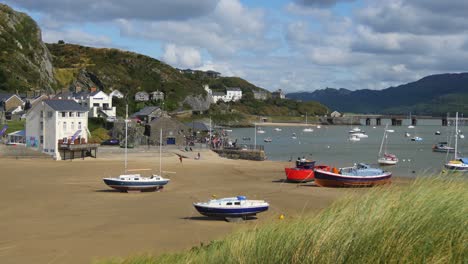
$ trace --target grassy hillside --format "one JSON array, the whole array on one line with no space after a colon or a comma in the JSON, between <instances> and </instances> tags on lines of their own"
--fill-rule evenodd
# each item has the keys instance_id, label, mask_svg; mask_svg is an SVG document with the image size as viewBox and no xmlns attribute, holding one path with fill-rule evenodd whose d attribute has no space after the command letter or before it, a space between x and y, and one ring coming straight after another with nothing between
<instances>
[{"instance_id":1,"label":"grassy hillside","mask_svg":"<svg viewBox=\"0 0 468 264\"><path fill-rule=\"evenodd\" d=\"M350 197L336 203L316 216L305 216L300 218L274 222L254 229L236 233L220 241L214 241L208 245L176 254L168 254L157 257L145 256L133 257L123 260L102 261L101 263L149 263L291 263L465 263L468 259L468 192L468 182L462 178L449 175L444 177L419 179L407 186L395 186L375 188L362 196Z\"/></svg>"},{"instance_id":2,"label":"grassy hillside","mask_svg":"<svg viewBox=\"0 0 468 264\"><path fill-rule=\"evenodd\" d=\"M94 48L77 45L67 44L46 44L53 56L53 64L58 74L57 78L62 86L70 85L77 77L79 70L84 69L98 80L92 80L95 84L100 85L107 91L111 88L119 90L125 94L132 96L138 91L153 91L158 90L162 91L166 94L167 100L179 102L184 99L187 95L204 93L202 86L204 80L193 80L189 79L170 66L158 60L142 55L130 52L113 49Z\"/></svg>"}]
</instances>

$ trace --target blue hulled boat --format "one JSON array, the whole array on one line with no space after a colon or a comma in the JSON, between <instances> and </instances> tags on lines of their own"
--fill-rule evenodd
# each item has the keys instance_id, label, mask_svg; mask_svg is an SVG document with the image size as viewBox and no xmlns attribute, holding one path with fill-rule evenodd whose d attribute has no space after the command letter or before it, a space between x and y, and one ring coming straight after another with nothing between
<instances>
[{"instance_id":1,"label":"blue hulled boat","mask_svg":"<svg viewBox=\"0 0 468 264\"><path fill-rule=\"evenodd\" d=\"M373 168L366 164L360 163L352 167L347 167L339 169L334 168L330 171L323 170L319 169L315 169L315 183L320 186L325 187L365 187L384 184L389 183L392 173L378 168Z\"/></svg>"},{"instance_id":2,"label":"blue hulled boat","mask_svg":"<svg viewBox=\"0 0 468 264\"><path fill-rule=\"evenodd\" d=\"M206 216L223 217L223 218L230 217L234 218L239 217L255 216L258 213L263 212L268 210L269 204L263 200L249 200L244 196L237 196L235 197L226 198L218 199L213 199L207 202L199 202L193 204L197 211L201 214Z\"/></svg>"}]
</instances>

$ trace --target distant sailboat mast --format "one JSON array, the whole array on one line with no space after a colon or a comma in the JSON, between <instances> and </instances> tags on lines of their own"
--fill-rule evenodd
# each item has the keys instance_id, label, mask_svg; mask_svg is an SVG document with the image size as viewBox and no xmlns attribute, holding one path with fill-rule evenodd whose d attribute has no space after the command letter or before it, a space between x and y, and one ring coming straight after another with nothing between
<instances>
[{"instance_id":1,"label":"distant sailboat mast","mask_svg":"<svg viewBox=\"0 0 468 264\"><path fill-rule=\"evenodd\" d=\"M128 104L126 104L126 108L125 125L125 163L124 173L127 174L127 158L128 152L127 154L128 137Z\"/></svg>"},{"instance_id":2,"label":"distant sailboat mast","mask_svg":"<svg viewBox=\"0 0 468 264\"><path fill-rule=\"evenodd\" d=\"M456 116L455 131L455 148L454 159L457 160L457 153L458 137L458 112L456 112Z\"/></svg>"}]
</instances>

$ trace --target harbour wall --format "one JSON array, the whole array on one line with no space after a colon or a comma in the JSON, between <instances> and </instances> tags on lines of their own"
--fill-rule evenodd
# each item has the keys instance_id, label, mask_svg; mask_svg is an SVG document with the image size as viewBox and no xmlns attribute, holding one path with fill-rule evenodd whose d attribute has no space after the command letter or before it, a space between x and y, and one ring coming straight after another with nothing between
<instances>
[{"instance_id":1,"label":"harbour wall","mask_svg":"<svg viewBox=\"0 0 468 264\"><path fill-rule=\"evenodd\" d=\"M214 152L218 153L219 156L230 159L239 159L248 160L261 161L265 160L265 152L262 150L246 150L226 149L213 149Z\"/></svg>"}]
</instances>

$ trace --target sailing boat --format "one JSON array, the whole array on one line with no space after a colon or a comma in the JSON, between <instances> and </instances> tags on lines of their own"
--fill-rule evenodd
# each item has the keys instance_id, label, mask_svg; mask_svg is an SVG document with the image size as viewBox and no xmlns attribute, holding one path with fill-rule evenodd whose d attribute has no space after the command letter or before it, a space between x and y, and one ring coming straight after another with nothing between
<instances>
[{"instance_id":1,"label":"sailing boat","mask_svg":"<svg viewBox=\"0 0 468 264\"><path fill-rule=\"evenodd\" d=\"M313 129L309 127L307 127L303 129L303 132L313 132ZM306 127L308 125L307 112L306 113Z\"/></svg>"},{"instance_id":2,"label":"sailing boat","mask_svg":"<svg viewBox=\"0 0 468 264\"><path fill-rule=\"evenodd\" d=\"M160 175L154 175L154 174L150 177L144 177L139 174L128 174L127 164L128 126L128 104L126 107L125 132L125 160L124 173L118 177L103 178L104 183L110 187L123 192L132 191L155 191L163 188L170 180L166 179L161 176L162 170L161 162L162 146L162 128L160 134Z\"/></svg>"},{"instance_id":3,"label":"sailing boat","mask_svg":"<svg viewBox=\"0 0 468 264\"><path fill-rule=\"evenodd\" d=\"M388 123L385 128L381 144L380 148L379 153L378 163L381 165L395 165L398 161L398 157L397 159L396 155L387 153L387 147L388 137L387 132L388 134L390 130L387 130L388 126ZM383 156L382 153L382 149L383 151Z\"/></svg>"},{"instance_id":4,"label":"sailing boat","mask_svg":"<svg viewBox=\"0 0 468 264\"><path fill-rule=\"evenodd\" d=\"M456 119L455 140L455 144L454 159L445 164L445 168L449 169L450 170L457 171L468 172L468 158L466 157L458 157L458 150L457 152L458 144L459 133L458 126L458 111L456 114Z\"/></svg>"}]
</instances>

